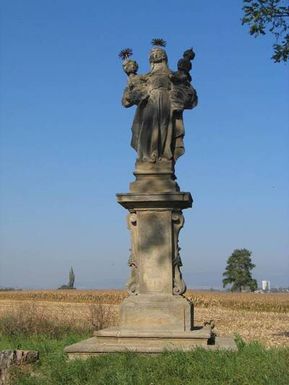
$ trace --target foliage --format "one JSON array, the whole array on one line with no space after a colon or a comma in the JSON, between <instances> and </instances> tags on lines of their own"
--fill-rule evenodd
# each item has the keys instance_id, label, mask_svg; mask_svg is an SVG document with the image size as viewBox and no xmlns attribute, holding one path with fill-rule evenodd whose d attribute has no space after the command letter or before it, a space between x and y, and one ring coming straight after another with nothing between
<instances>
[{"instance_id":1,"label":"foliage","mask_svg":"<svg viewBox=\"0 0 289 385\"><path fill-rule=\"evenodd\" d=\"M118 354L118 353L100 356L83 361L82 360L68 361L63 351L64 347L88 337L86 334L81 335L74 333L61 339L49 339L43 335L29 338L22 336L17 336L12 339L4 336L0 342L0 349L8 349L17 346L21 349L40 350L40 362L33 365L28 369L20 366L13 370L11 385L96 385L224 385L266 385L284 385L289 383L289 375L288 366L289 348L267 349L256 343L246 344L238 338L239 351L235 352L225 351L207 351L200 348L188 353L180 352L168 352L158 355L139 355L130 352Z\"/></svg>"},{"instance_id":2,"label":"foliage","mask_svg":"<svg viewBox=\"0 0 289 385\"><path fill-rule=\"evenodd\" d=\"M232 284L231 291L240 291L249 289L253 291L257 289L257 284L256 280L252 278L251 274L251 270L255 267L251 260L251 252L246 249L236 249L228 259L226 268L223 274L224 277L223 282L223 287L225 287L229 284Z\"/></svg>"},{"instance_id":3,"label":"foliage","mask_svg":"<svg viewBox=\"0 0 289 385\"><path fill-rule=\"evenodd\" d=\"M59 290L74 289L75 276L72 266L69 272L68 280L68 284L67 285L63 285L59 287Z\"/></svg>"},{"instance_id":4,"label":"foliage","mask_svg":"<svg viewBox=\"0 0 289 385\"><path fill-rule=\"evenodd\" d=\"M69 273L69 277L68 286L71 290L72 289L74 288L75 276L72 266Z\"/></svg>"},{"instance_id":5,"label":"foliage","mask_svg":"<svg viewBox=\"0 0 289 385\"><path fill-rule=\"evenodd\" d=\"M288 0L244 0L242 24L245 24L249 26L249 33L255 37L261 35L265 35L268 31L275 36L276 42L273 46L274 52L272 59L276 62L280 62L282 61L287 62L289 57L289 36L288 32L289 26L289 4Z\"/></svg>"}]
</instances>

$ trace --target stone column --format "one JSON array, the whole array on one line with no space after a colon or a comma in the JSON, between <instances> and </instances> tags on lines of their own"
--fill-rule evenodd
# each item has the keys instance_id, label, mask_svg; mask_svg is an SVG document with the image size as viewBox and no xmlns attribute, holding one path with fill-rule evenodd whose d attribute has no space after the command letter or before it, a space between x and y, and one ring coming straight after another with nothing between
<instances>
[{"instance_id":1,"label":"stone column","mask_svg":"<svg viewBox=\"0 0 289 385\"><path fill-rule=\"evenodd\" d=\"M131 268L131 276L127 285L130 296L122 303L120 311L120 328L124 330L147 331L190 331L193 325L192 304L181 295L187 290L180 271L181 261L179 253L178 238L179 232L185 222L181 210L192 206L192 199L189 193L178 192L148 193L139 193L117 194L117 200L122 206L129 210L128 219L128 226L131 233L131 254L129 260L129 264Z\"/></svg>"}]
</instances>

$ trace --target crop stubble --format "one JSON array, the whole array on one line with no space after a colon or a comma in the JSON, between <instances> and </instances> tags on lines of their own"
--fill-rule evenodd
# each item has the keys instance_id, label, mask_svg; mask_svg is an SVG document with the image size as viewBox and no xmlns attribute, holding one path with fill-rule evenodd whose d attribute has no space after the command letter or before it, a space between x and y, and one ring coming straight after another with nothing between
<instances>
[{"instance_id":1,"label":"crop stubble","mask_svg":"<svg viewBox=\"0 0 289 385\"><path fill-rule=\"evenodd\" d=\"M205 321L213 319L215 323L217 335L233 335L238 334L247 341L258 340L268 347L277 346L289 346L289 294L227 293L192 291L190 289L187 293L188 298L192 299L195 305L195 325L201 325ZM94 290L89 291L75 290L70 291L50 290L48 291L38 291L0 292L0 317L14 311L23 306L32 304L37 311L52 319L78 324L86 324L90 326L93 322L99 323L100 328L102 321L106 327L109 324L118 324L118 305L126 295L125 291L111 290Z\"/></svg>"}]
</instances>

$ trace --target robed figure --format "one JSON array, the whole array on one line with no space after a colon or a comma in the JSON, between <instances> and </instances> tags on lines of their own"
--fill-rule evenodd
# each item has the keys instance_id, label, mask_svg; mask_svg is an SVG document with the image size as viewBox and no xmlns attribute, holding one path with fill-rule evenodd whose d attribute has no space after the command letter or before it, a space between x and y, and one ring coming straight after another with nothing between
<instances>
[{"instance_id":1,"label":"robed figure","mask_svg":"<svg viewBox=\"0 0 289 385\"><path fill-rule=\"evenodd\" d=\"M156 47L151 50L149 59L151 67L151 71L147 74L143 75L137 75L138 65L134 60L125 60L123 64L124 70L128 76L128 84L124 91L122 103L125 107L129 107L133 105L137 105L137 107L132 127L132 137L131 144L137 153L139 162L156 162L164 160L174 161L185 152L183 143L184 131L183 118L182 114L184 109L191 109L197 105L197 95L195 90L191 84L191 78L189 72L191 68L191 61L194 57L193 51L189 50L184 53L183 58L178 61L178 71L172 72L168 67L168 60L166 52L163 47Z\"/></svg>"}]
</instances>

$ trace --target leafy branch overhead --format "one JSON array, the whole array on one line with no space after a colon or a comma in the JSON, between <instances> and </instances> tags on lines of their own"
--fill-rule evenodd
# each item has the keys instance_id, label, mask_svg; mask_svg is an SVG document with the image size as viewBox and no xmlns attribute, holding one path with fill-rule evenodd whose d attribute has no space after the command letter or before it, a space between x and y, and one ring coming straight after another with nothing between
<instances>
[{"instance_id":1,"label":"leafy branch overhead","mask_svg":"<svg viewBox=\"0 0 289 385\"><path fill-rule=\"evenodd\" d=\"M287 62L289 58L289 0L243 0L243 10L244 14L242 20L242 24L245 24L249 26L249 33L255 37L266 34L268 32L272 33L277 41L273 45L274 52L272 58L276 62Z\"/></svg>"}]
</instances>

